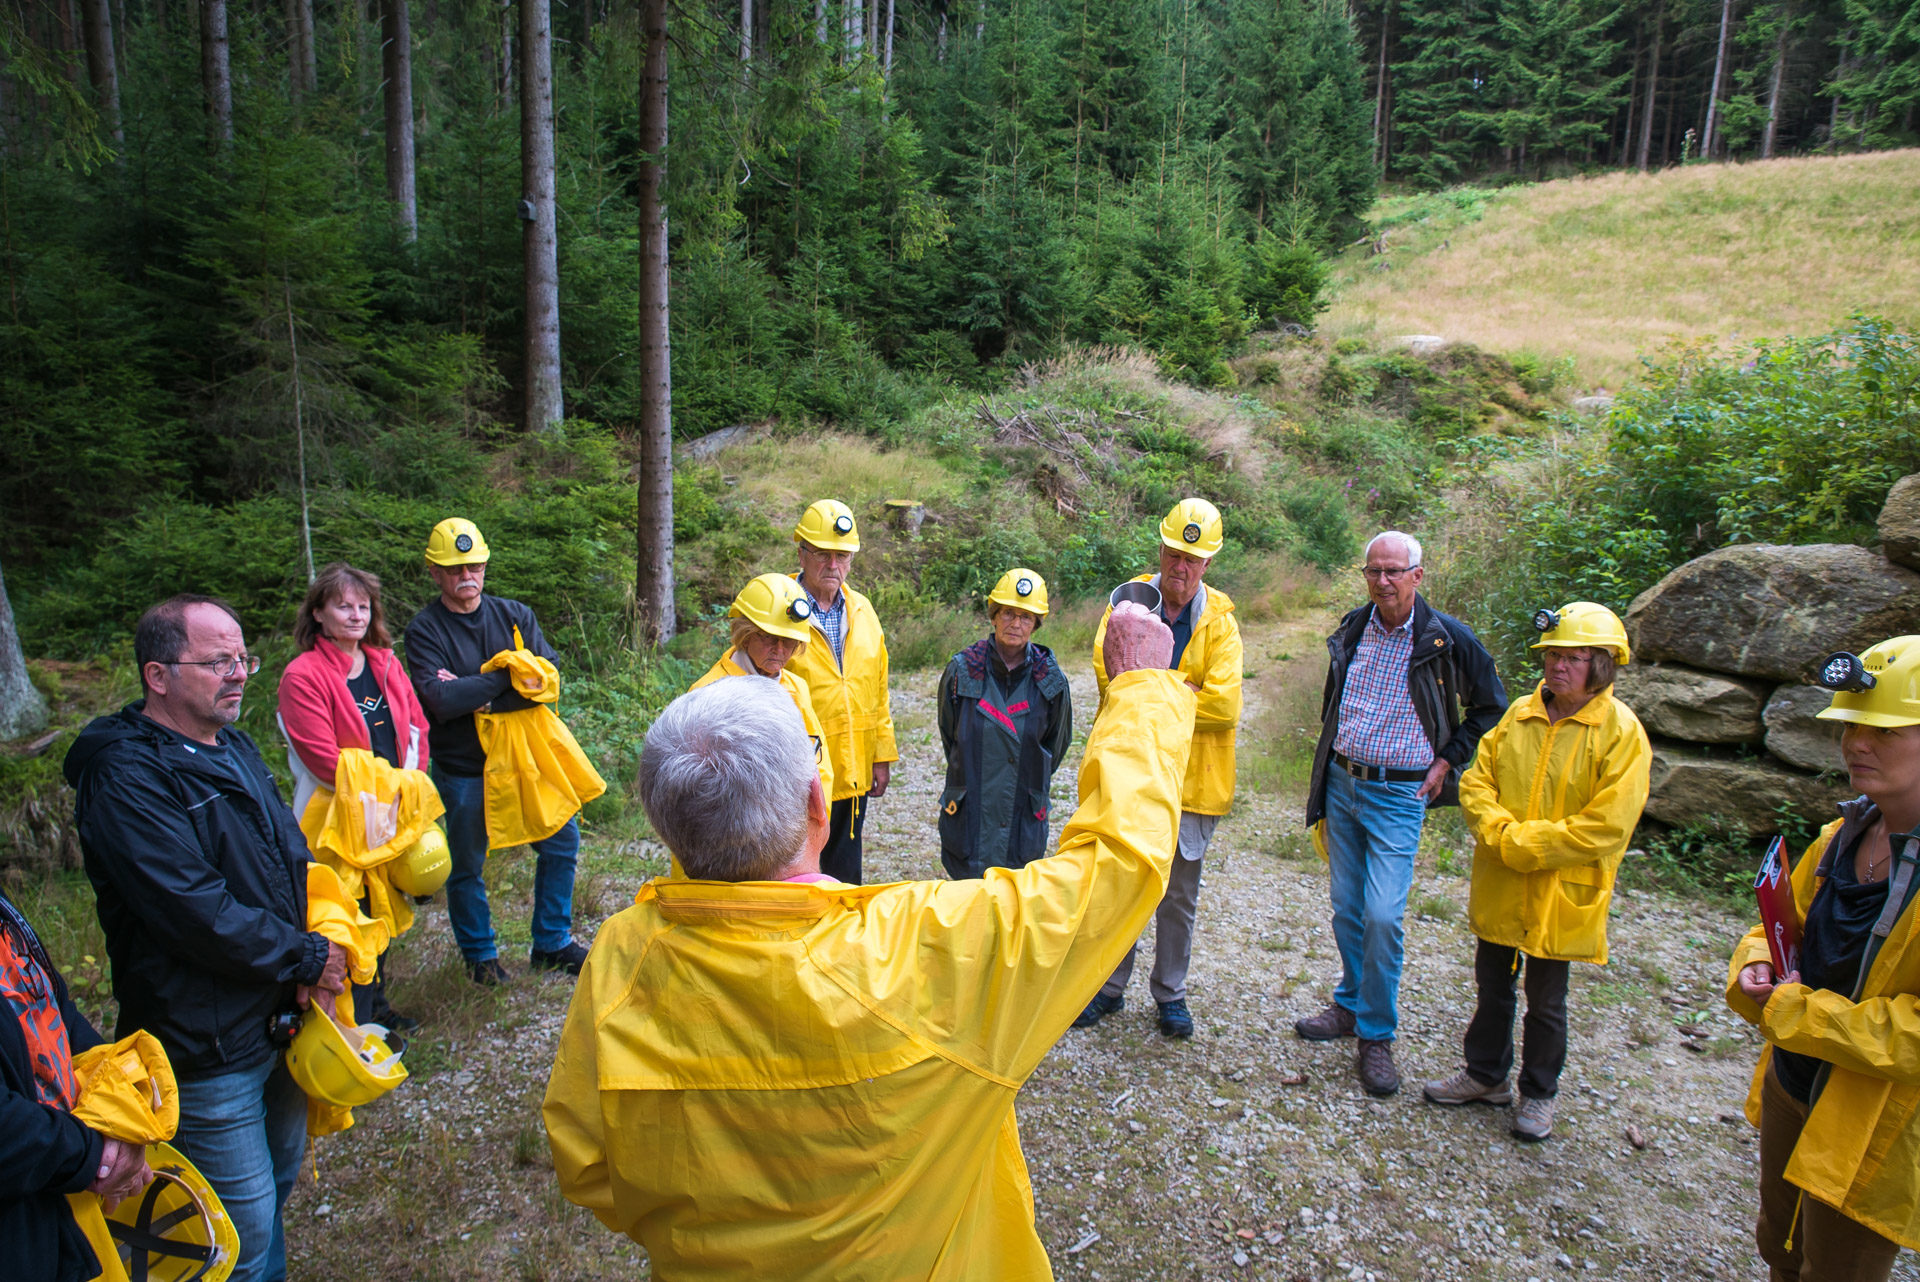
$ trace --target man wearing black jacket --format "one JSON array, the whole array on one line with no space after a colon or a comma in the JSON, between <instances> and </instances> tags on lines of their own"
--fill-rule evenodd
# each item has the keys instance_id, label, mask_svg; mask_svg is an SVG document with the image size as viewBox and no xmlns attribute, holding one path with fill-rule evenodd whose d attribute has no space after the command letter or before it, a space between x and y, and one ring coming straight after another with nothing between
<instances>
[{"instance_id":1,"label":"man wearing black jacket","mask_svg":"<svg viewBox=\"0 0 1920 1282\"><path fill-rule=\"evenodd\" d=\"M280 1282L286 1272L280 1217L305 1145L305 1097L288 1075L269 1021L345 986L345 954L306 927L306 843L251 738L234 728L248 677L258 669L231 608L212 598L180 595L150 609L137 626L134 651L147 696L85 728L66 757L64 774L77 791L76 821L111 965L120 1036L143 1027L162 1042L179 1082L180 1122L174 1144L213 1184L240 1238L235 1282Z\"/></svg>"},{"instance_id":2,"label":"man wearing black jacket","mask_svg":"<svg viewBox=\"0 0 1920 1282\"><path fill-rule=\"evenodd\" d=\"M425 555L428 569L441 595L412 618L405 631L405 654L409 675L428 717L433 777L444 805L452 871L446 886L449 923L473 981L490 987L509 979L499 958L483 874L489 847L484 776L486 761L473 715L480 711L505 713L533 706L513 689L508 670L480 671L500 651L516 649L515 633L529 652L553 662L556 658L529 606L483 592L490 551L476 526L462 518L447 518L432 530ZM530 967L578 974L588 951L571 934L572 895L580 840L577 815L550 837L531 845L536 855Z\"/></svg>"},{"instance_id":3,"label":"man wearing black jacket","mask_svg":"<svg viewBox=\"0 0 1920 1282\"><path fill-rule=\"evenodd\" d=\"M108 1205L140 1189L151 1179L142 1146L108 1138L76 1119L71 1111L78 1098L72 1058L103 1040L71 1000L65 985L24 916L0 893L0 1243L5 1243L9 1277L17 1282L78 1282L98 1276L99 1264L64 1195L86 1191L97 1192Z\"/></svg>"},{"instance_id":4,"label":"man wearing black jacket","mask_svg":"<svg viewBox=\"0 0 1920 1282\"><path fill-rule=\"evenodd\" d=\"M1300 1037L1318 1041L1358 1036L1356 1068L1363 1087L1373 1095L1392 1095L1401 1083L1392 1056L1403 955L1403 919L1426 809L1458 801L1458 776L1472 757L1482 735L1499 721L1508 701L1489 654L1468 626L1432 608L1417 591L1424 577L1419 541L1399 531L1385 531L1367 543L1363 571L1371 603L1347 614L1328 641L1329 667L1323 699L1323 724L1314 759L1306 817L1309 826L1320 824L1330 868L1333 929L1343 971L1332 1002L1322 1013L1295 1022Z\"/></svg>"}]
</instances>

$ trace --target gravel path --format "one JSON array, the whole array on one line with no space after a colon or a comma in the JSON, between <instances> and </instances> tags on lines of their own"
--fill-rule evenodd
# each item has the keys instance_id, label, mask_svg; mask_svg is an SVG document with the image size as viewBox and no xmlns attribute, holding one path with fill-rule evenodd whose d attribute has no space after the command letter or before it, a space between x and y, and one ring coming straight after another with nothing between
<instances>
[{"instance_id":1,"label":"gravel path","mask_svg":"<svg viewBox=\"0 0 1920 1282\"><path fill-rule=\"evenodd\" d=\"M1299 787L1284 798L1242 791L1208 855L1189 991L1198 1033L1184 1044L1159 1037L1146 987L1148 941L1124 1010L1093 1030L1069 1032L1023 1092L1019 1113L1042 1235L1061 1278L1481 1279L1764 1278L1751 1245L1756 1141L1740 1110L1759 1043L1720 999L1726 952L1745 924L1698 902L1637 891L1620 895L1610 928L1613 965L1573 967L1570 1052L1554 1139L1525 1146L1509 1135L1506 1109L1442 1110L1419 1099L1418 1083L1454 1071L1473 999L1465 856L1437 837L1423 853L1408 923L1399 1065L1408 1086L1389 1101L1367 1098L1352 1074L1352 1042L1314 1045L1295 1038L1290 1021L1324 1005L1340 967L1329 936L1325 869L1301 844ZM363 1277L383 1257L390 1277L643 1277L642 1253L557 1197L538 1121L538 1103L569 988L560 978L520 979L503 995L473 991L453 962L443 912L431 908L396 958L396 1000L432 1017L412 1053L415 1079L348 1133L317 1146L318 1187L303 1183L288 1214L295 1277ZM868 880L939 875L933 817L943 769L932 714L933 673L906 673L893 690L903 762L868 820ZM1314 671L1324 619L1249 628L1249 724ZM577 912L585 926L619 909L659 860L656 851L587 843ZM506 955L523 948L530 862L501 859L493 874ZM1083 726L1096 703L1090 670L1073 676ZM1056 781L1056 798L1073 796L1073 760ZM1920 1279L1906 1253L1895 1277Z\"/></svg>"}]
</instances>

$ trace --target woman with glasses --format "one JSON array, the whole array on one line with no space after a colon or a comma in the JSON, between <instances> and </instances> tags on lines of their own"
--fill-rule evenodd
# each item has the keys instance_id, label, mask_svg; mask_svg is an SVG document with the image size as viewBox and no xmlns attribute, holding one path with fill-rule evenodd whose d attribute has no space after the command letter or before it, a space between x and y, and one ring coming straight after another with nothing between
<instances>
[{"instance_id":1,"label":"woman with glasses","mask_svg":"<svg viewBox=\"0 0 1920 1282\"><path fill-rule=\"evenodd\" d=\"M377 576L337 561L324 567L309 587L293 632L299 652L285 670L278 692L281 726L290 746L289 763L296 780L294 812L303 817L316 790L333 789L342 749L366 749L395 769L425 771L429 754L427 722L405 670L393 653L381 602L381 582ZM418 1022L394 1011L384 995L384 963L374 984L355 987L356 1019L404 1032Z\"/></svg>"},{"instance_id":2,"label":"woman with glasses","mask_svg":"<svg viewBox=\"0 0 1920 1282\"><path fill-rule=\"evenodd\" d=\"M769 573L754 578L740 591L729 608L731 646L690 689L697 689L729 676L760 675L777 681L796 705L813 748L825 800L833 797L834 773L808 683L789 667L790 660L813 641L812 606L799 582L785 575Z\"/></svg>"}]
</instances>

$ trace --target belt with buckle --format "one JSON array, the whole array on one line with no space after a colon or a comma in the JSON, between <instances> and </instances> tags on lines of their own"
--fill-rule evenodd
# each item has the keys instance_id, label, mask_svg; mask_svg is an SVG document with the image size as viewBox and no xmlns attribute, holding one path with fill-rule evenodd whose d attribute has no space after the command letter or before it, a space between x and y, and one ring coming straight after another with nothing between
<instances>
[{"instance_id":1,"label":"belt with buckle","mask_svg":"<svg viewBox=\"0 0 1920 1282\"><path fill-rule=\"evenodd\" d=\"M1404 782L1425 781L1427 769L1406 769L1367 765L1353 761L1340 753L1334 752L1331 757L1334 763L1354 778L1371 782Z\"/></svg>"}]
</instances>

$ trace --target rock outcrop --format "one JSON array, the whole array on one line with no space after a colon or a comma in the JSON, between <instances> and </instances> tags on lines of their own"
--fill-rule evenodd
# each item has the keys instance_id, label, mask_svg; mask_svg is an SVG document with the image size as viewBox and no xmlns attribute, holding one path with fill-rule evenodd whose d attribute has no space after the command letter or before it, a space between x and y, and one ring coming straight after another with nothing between
<instances>
[{"instance_id":1,"label":"rock outcrop","mask_svg":"<svg viewBox=\"0 0 1920 1282\"><path fill-rule=\"evenodd\" d=\"M1860 650L1889 636L1920 631L1920 575L1860 546L1835 544L1793 546L1754 544L1722 548L1680 566L1633 600L1626 621L1637 659L1671 661L1734 675L1786 681L1800 681L1827 655L1837 650Z\"/></svg>"},{"instance_id":2,"label":"rock outcrop","mask_svg":"<svg viewBox=\"0 0 1920 1282\"><path fill-rule=\"evenodd\" d=\"M1766 836L1778 830L1778 810L1784 806L1809 818L1831 817L1837 803L1852 794L1844 782L1800 773L1762 756L1740 756L1729 752L1694 748L1668 742L1655 742L1651 770L1651 794L1645 812L1648 817L1677 826L1700 820L1716 819L1743 827L1752 836Z\"/></svg>"},{"instance_id":3,"label":"rock outcrop","mask_svg":"<svg viewBox=\"0 0 1920 1282\"><path fill-rule=\"evenodd\" d=\"M1636 712L1649 734L1702 743L1757 743L1766 732L1761 718L1771 687L1766 683L1668 664L1641 664L1637 662L1618 672L1615 693Z\"/></svg>"},{"instance_id":4,"label":"rock outcrop","mask_svg":"<svg viewBox=\"0 0 1920 1282\"><path fill-rule=\"evenodd\" d=\"M1806 770L1844 772L1839 743L1842 723L1817 719L1817 714L1830 705L1831 692L1818 686L1790 684L1777 687L1761 715L1766 728L1765 747L1769 753L1792 765Z\"/></svg>"},{"instance_id":5,"label":"rock outcrop","mask_svg":"<svg viewBox=\"0 0 1920 1282\"><path fill-rule=\"evenodd\" d=\"M1911 569L1920 570L1920 472L1901 478L1892 488L1878 519L1878 530L1886 558Z\"/></svg>"}]
</instances>

